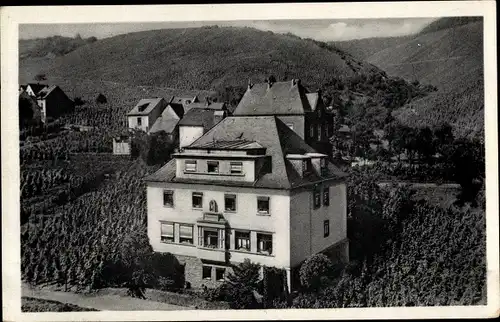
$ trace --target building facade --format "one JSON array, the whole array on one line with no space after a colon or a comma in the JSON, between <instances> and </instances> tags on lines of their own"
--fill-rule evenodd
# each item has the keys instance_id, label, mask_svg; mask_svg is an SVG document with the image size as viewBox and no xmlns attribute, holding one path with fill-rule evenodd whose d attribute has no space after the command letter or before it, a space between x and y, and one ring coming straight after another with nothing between
<instances>
[{"instance_id":1,"label":"building facade","mask_svg":"<svg viewBox=\"0 0 500 322\"><path fill-rule=\"evenodd\" d=\"M241 263L247 258L253 262L286 270L289 290L293 287L291 273L308 257L319 252L335 249L342 254L342 260L348 261L348 244L346 230L346 189L344 181L345 175L329 162L325 154L318 153L284 123L274 116L246 117L227 117L203 135L174 155L172 160L155 173L147 177L148 233L150 243L155 251L173 253L185 267L186 280L194 287L214 286L223 281L232 264Z\"/></svg>"}]
</instances>

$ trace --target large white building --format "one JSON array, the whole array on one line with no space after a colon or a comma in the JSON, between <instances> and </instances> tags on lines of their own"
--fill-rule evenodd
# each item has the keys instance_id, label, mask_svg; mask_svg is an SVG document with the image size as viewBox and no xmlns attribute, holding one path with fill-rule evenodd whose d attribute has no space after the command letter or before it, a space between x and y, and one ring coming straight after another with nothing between
<instances>
[{"instance_id":1,"label":"large white building","mask_svg":"<svg viewBox=\"0 0 500 322\"><path fill-rule=\"evenodd\" d=\"M196 287L203 285L214 286L222 280L231 264L241 262L246 258L263 265L284 268L287 272L288 287L291 288L291 272L308 257L316 253L333 250L340 254L343 260L348 260L348 244L346 232L346 186L344 182L345 175L329 161L326 155L318 153L305 143L303 139L278 118L274 116L240 116L225 118L203 135L174 155L172 160L155 173L147 177L148 233L151 245L155 251L173 253L185 267L186 280Z\"/></svg>"}]
</instances>

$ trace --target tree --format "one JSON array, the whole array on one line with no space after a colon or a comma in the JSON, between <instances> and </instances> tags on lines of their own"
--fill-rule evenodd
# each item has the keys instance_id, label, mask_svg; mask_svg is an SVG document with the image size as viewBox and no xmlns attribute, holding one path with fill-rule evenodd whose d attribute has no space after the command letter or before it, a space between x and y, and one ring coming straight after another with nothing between
<instances>
[{"instance_id":1,"label":"tree","mask_svg":"<svg viewBox=\"0 0 500 322\"><path fill-rule=\"evenodd\" d=\"M101 93L100 92L96 98L96 102L99 104L103 104L107 103L107 98Z\"/></svg>"},{"instance_id":2,"label":"tree","mask_svg":"<svg viewBox=\"0 0 500 322\"><path fill-rule=\"evenodd\" d=\"M38 73L40 74L36 74L34 78L37 82L39 82L47 80L46 74L42 73Z\"/></svg>"},{"instance_id":3,"label":"tree","mask_svg":"<svg viewBox=\"0 0 500 322\"><path fill-rule=\"evenodd\" d=\"M258 308L259 306L255 298L254 293L260 290L260 270L261 268L259 264L253 263L248 259L245 259L243 263L233 266L233 272L228 274L227 283L228 299L232 308L243 309Z\"/></svg>"},{"instance_id":4,"label":"tree","mask_svg":"<svg viewBox=\"0 0 500 322\"><path fill-rule=\"evenodd\" d=\"M302 286L310 290L315 290L319 288L330 276L333 268L333 264L327 256L323 254L315 254L307 259L300 267L300 281Z\"/></svg>"}]
</instances>

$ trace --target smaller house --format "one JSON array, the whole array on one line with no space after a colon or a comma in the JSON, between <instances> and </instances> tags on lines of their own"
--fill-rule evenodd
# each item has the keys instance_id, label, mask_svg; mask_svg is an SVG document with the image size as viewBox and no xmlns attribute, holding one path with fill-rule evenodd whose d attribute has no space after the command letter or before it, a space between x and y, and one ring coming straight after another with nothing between
<instances>
[{"instance_id":1,"label":"smaller house","mask_svg":"<svg viewBox=\"0 0 500 322\"><path fill-rule=\"evenodd\" d=\"M148 132L158 118L166 107L168 103L162 98L152 98L148 99L141 99L127 115L128 121L129 129L138 129L143 131Z\"/></svg>"},{"instance_id":2,"label":"smaller house","mask_svg":"<svg viewBox=\"0 0 500 322\"><path fill-rule=\"evenodd\" d=\"M37 92L36 97L37 104L40 106L41 112L41 118L42 122L46 123L49 119L55 119L64 114L69 113L74 111L74 103L64 92L59 86L54 85L52 86L48 86L43 88ZM29 92L31 88L29 84L26 91Z\"/></svg>"},{"instance_id":3,"label":"smaller house","mask_svg":"<svg viewBox=\"0 0 500 322\"><path fill-rule=\"evenodd\" d=\"M227 115L226 111L222 110L209 109L195 108L191 108L178 123L179 131L179 147L182 148L189 145L225 118Z\"/></svg>"},{"instance_id":4,"label":"smaller house","mask_svg":"<svg viewBox=\"0 0 500 322\"><path fill-rule=\"evenodd\" d=\"M131 140L130 136L126 135L120 135L120 136L113 138L113 154L116 155L130 155L131 153Z\"/></svg>"}]
</instances>

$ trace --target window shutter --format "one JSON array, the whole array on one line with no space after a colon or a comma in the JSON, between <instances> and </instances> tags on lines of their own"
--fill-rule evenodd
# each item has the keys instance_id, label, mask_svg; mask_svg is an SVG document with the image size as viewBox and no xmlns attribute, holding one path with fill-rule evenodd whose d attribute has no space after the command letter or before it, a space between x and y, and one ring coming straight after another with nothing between
<instances>
[{"instance_id":1,"label":"window shutter","mask_svg":"<svg viewBox=\"0 0 500 322\"><path fill-rule=\"evenodd\" d=\"M174 225L172 224L162 223L161 226L161 235L164 236L173 237L174 235Z\"/></svg>"},{"instance_id":2,"label":"window shutter","mask_svg":"<svg viewBox=\"0 0 500 322\"><path fill-rule=\"evenodd\" d=\"M180 237L183 238L193 238L193 228L194 227L190 226L181 225L180 228Z\"/></svg>"}]
</instances>

